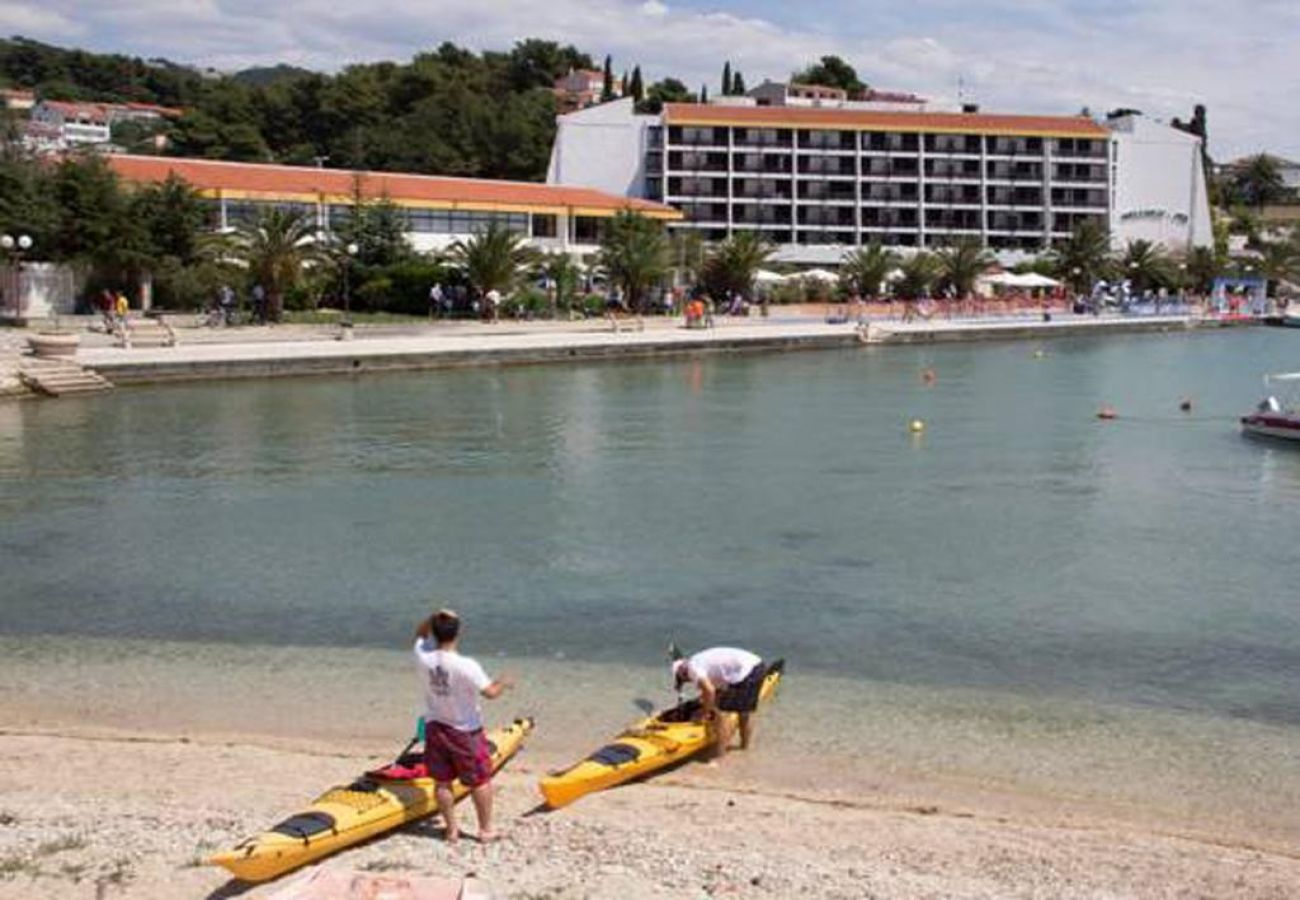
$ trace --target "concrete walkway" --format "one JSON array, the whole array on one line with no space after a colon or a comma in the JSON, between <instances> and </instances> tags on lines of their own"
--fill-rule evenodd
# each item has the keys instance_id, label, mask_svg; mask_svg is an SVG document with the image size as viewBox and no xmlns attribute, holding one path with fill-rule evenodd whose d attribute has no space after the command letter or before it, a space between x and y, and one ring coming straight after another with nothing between
<instances>
[{"instance_id":1,"label":"concrete walkway","mask_svg":"<svg viewBox=\"0 0 1300 900\"><path fill-rule=\"evenodd\" d=\"M720 319L714 329L685 329L679 319L647 318L643 331L624 321L616 332L605 319L570 322L504 322L494 325L472 322L357 326L353 340L339 340L340 328L328 325L238 329L178 328L179 345L170 347L122 348L109 345L106 336L86 334L75 361L119 384L167 381L347 373L663 356L695 353L828 348L872 344L1021 339L1142 331L1167 331L1219 325L1217 321L1185 316L1080 316L1056 314L1050 322L1033 315L905 322L875 318L865 330L853 322L828 323L813 315ZM22 332L10 332L5 343L15 346Z\"/></svg>"}]
</instances>

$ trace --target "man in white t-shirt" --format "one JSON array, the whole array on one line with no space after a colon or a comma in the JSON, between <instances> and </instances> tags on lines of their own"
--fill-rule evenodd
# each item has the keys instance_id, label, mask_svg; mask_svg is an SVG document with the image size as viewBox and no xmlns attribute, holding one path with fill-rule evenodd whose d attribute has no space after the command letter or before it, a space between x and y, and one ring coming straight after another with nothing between
<instances>
[{"instance_id":1,"label":"man in white t-shirt","mask_svg":"<svg viewBox=\"0 0 1300 900\"><path fill-rule=\"evenodd\" d=\"M687 683L694 683L699 691L703 718L716 723L714 731L715 755L720 757L726 753L733 733L726 717L717 716L718 711L738 714L742 750L747 749L752 739L751 715L757 707L767 667L759 656L739 648L716 647L701 651L688 658L674 660L672 667L675 686L679 689Z\"/></svg>"},{"instance_id":2,"label":"man in white t-shirt","mask_svg":"<svg viewBox=\"0 0 1300 900\"><path fill-rule=\"evenodd\" d=\"M444 822L448 842L455 843L459 836L452 785L457 778L469 789L477 813L480 842L489 842L496 838L492 825L491 754L483 729L480 697L496 699L512 684L507 678L491 680L476 660L458 653L460 619L454 611L444 609L436 612L420 625L414 651L425 689L425 761L430 777L436 781L435 795Z\"/></svg>"}]
</instances>

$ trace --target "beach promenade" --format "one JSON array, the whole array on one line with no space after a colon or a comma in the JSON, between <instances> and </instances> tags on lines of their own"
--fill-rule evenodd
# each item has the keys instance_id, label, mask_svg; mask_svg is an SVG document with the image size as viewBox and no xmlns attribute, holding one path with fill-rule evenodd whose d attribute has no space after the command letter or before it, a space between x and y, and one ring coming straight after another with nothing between
<instances>
[{"instance_id":1,"label":"beach promenade","mask_svg":"<svg viewBox=\"0 0 1300 900\"><path fill-rule=\"evenodd\" d=\"M663 357L703 353L768 352L840 348L876 344L1032 339L1154 331L1177 331L1221 325L1220 321L1184 315L1091 317L1056 314L1050 321L1031 315L903 321L876 317L861 325L855 320L831 322L815 314L783 313L770 317L720 318L712 329L686 329L680 319L663 318L553 322L450 323L343 327L331 325L220 329L178 327L176 346L126 348L113 346L106 335L86 332L74 361L119 385L173 381L353 374L369 372ZM13 382L21 331L9 333L10 353L0 361L0 381Z\"/></svg>"}]
</instances>

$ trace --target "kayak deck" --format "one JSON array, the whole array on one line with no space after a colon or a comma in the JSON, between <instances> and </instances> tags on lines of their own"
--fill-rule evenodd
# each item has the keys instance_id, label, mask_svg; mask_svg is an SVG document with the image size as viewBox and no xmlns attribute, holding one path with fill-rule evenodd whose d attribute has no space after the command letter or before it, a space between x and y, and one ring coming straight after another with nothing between
<instances>
[{"instance_id":1,"label":"kayak deck","mask_svg":"<svg viewBox=\"0 0 1300 900\"><path fill-rule=\"evenodd\" d=\"M251 882L265 881L380 834L436 813L435 782L422 774L422 763L417 755L409 755L386 767L363 775L348 785L331 788L305 809L237 845L230 850L210 857L207 863L222 866L239 879ZM493 771L497 771L517 753L534 726L532 719L517 719L509 726L488 732ZM469 790L457 780L453 789L457 802L469 794ZM418 774L422 777L389 777L393 772L403 775Z\"/></svg>"},{"instance_id":2,"label":"kayak deck","mask_svg":"<svg viewBox=\"0 0 1300 900\"><path fill-rule=\"evenodd\" d=\"M555 809L565 806L585 795L636 779L689 759L709 747L713 738L713 731L706 723L694 720L699 708L699 700L691 700L647 718L627 728L610 742L569 768L544 777L538 785L548 807ZM784 660L777 660L769 666L760 693L760 709L772 697L783 674ZM731 718L733 727L738 717L733 713L722 713Z\"/></svg>"}]
</instances>

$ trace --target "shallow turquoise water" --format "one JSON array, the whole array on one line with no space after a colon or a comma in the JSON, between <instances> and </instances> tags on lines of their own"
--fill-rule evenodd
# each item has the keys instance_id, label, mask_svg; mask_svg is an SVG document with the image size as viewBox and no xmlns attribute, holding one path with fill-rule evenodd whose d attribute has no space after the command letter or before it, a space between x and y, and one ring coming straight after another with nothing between
<instances>
[{"instance_id":1,"label":"shallow turquoise water","mask_svg":"<svg viewBox=\"0 0 1300 900\"><path fill-rule=\"evenodd\" d=\"M475 645L508 655L657 665L670 638L688 647L731 641L792 660L793 670L895 685L988 689L1033 699L1057 698L1300 724L1300 661L1299 451L1242 439L1234 419L1258 400L1263 372L1300 369L1300 334L1270 328L1215 334L1064 340L1041 345L1011 343L869 350L124 390L106 398L0 406L0 636L76 635L258 645L400 646L431 602L454 604L466 615ZM1114 404L1122 418L1106 424L1093 417L1101 403ZM905 429L913 416L929 423L920 439ZM939 375L929 388L918 375L928 365ZM1191 416L1176 409L1181 396L1195 400Z\"/></svg>"}]
</instances>

